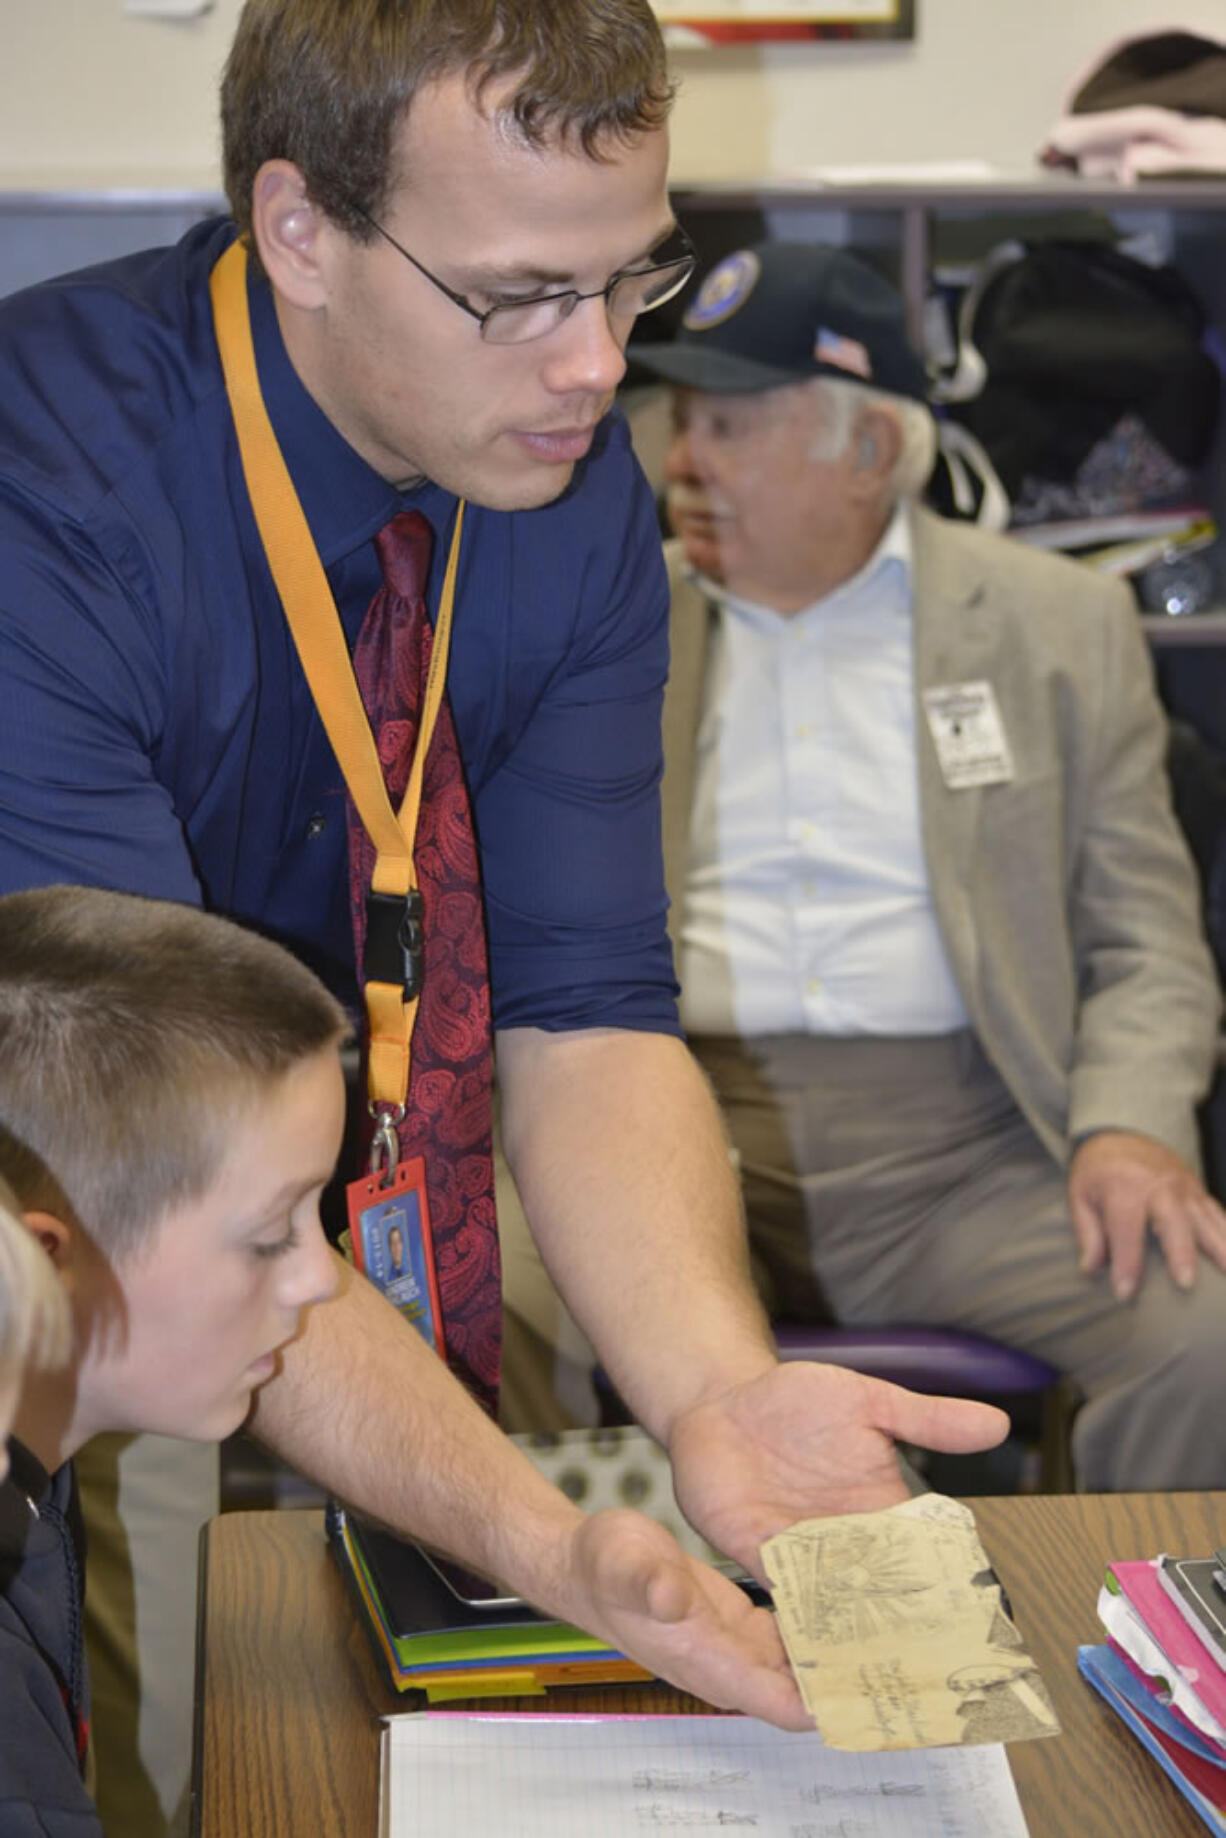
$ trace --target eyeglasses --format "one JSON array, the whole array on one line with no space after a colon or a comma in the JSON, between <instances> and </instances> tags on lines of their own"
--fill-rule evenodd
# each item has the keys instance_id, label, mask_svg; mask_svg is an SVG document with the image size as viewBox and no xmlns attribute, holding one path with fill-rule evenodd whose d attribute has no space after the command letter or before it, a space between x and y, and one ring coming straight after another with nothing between
<instances>
[{"instance_id":1,"label":"eyeglasses","mask_svg":"<svg viewBox=\"0 0 1226 1838\"><path fill-rule=\"evenodd\" d=\"M630 319L663 305L682 289L696 268L696 253L686 233L678 227L668 243L676 252L649 265L616 272L603 287L587 293L571 290L543 294L495 305L484 312L438 278L370 216L360 209L358 214L440 292L478 323L482 339L493 344L516 344L542 338L557 329L584 300L603 297L609 317Z\"/></svg>"}]
</instances>

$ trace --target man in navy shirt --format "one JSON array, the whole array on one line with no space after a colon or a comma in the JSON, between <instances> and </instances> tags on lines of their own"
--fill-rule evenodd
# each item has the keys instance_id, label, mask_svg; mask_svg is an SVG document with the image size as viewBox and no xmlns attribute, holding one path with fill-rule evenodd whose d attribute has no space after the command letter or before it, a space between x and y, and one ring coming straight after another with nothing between
<instances>
[{"instance_id":1,"label":"man in navy shirt","mask_svg":"<svg viewBox=\"0 0 1226 1838\"><path fill-rule=\"evenodd\" d=\"M271 418L351 643L380 576L371 538L404 505L421 510L435 531L432 607L458 495L469 499L448 684L480 847L505 1144L545 1259L626 1400L671 1453L681 1504L716 1544L755 1566L760 1539L795 1518L901 1498L891 1438L961 1448L996 1440L1004 1421L972 1405L926 1400L825 1367L780 1367L749 1281L735 1186L714 1105L678 1037L659 847L659 708L666 667L666 594L650 500L610 406L647 270L679 259L666 189L668 87L658 29L646 0L516 0L516 5L248 0L222 87L227 191L253 259L248 294L259 375ZM0 310L0 887L77 880L205 904L283 937L342 991L354 975L346 905L343 784L293 651L246 494L210 316L208 278L236 226L213 221L178 245L19 295ZM343 1302L313 1319L259 1399L254 1427L287 1460L330 1481L393 1526L423 1489L448 1490L456 1515L481 1514L489 1489L466 1465L460 1413L453 1472L425 1474L414 1464L415 1337L366 1285L350 1284ZM125 1811L114 1818L127 1834L155 1826ZM96 1702L105 1801L108 1733Z\"/></svg>"}]
</instances>

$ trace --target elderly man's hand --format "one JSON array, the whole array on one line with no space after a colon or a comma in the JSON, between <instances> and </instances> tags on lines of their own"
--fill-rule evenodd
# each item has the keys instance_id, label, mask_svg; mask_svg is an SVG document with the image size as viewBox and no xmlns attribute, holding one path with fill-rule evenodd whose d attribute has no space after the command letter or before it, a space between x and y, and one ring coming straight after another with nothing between
<instances>
[{"instance_id":1,"label":"elderly man's hand","mask_svg":"<svg viewBox=\"0 0 1226 1838\"><path fill-rule=\"evenodd\" d=\"M1118 1301L1130 1300L1142 1280L1150 1229L1162 1248L1172 1279L1183 1289L1193 1286L1202 1252L1226 1271L1226 1214L1180 1157L1154 1139L1132 1133L1105 1131L1089 1137L1075 1152L1070 1168L1068 1186L1070 1209L1083 1272L1090 1274L1109 1264L1112 1286Z\"/></svg>"},{"instance_id":2,"label":"elderly man's hand","mask_svg":"<svg viewBox=\"0 0 1226 1838\"><path fill-rule=\"evenodd\" d=\"M688 1410L675 1420L669 1439L675 1489L683 1512L711 1543L762 1579L761 1542L801 1519L887 1507L908 1497L893 1450L896 1440L959 1454L995 1446L1009 1432L1006 1414L990 1406L952 1398L926 1397L839 1367L789 1361Z\"/></svg>"},{"instance_id":3,"label":"elderly man's hand","mask_svg":"<svg viewBox=\"0 0 1226 1838\"><path fill-rule=\"evenodd\" d=\"M665 1528L630 1510L614 1509L589 1515L575 1535L572 1560L582 1624L668 1681L718 1707L739 1710L789 1730L813 1729L789 1668L772 1613L752 1604L743 1591L709 1566L685 1555Z\"/></svg>"}]
</instances>

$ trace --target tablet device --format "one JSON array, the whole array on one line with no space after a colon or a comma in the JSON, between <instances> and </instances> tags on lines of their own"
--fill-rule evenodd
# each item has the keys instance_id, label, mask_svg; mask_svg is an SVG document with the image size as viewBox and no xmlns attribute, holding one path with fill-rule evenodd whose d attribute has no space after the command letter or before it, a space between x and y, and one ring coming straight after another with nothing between
<instances>
[{"instance_id":1,"label":"tablet device","mask_svg":"<svg viewBox=\"0 0 1226 1838\"><path fill-rule=\"evenodd\" d=\"M476 1610L503 1611L524 1606L522 1599L476 1572L466 1569L447 1557L419 1546L420 1553L435 1574L463 1606ZM714 1568L726 1575L756 1602L762 1604L769 1603L769 1595L742 1567L730 1559L708 1558Z\"/></svg>"},{"instance_id":2,"label":"tablet device","mask_svg":"<svg viewBox=\"0 0 1226 1838\"><path fill-rule=\"evenodd\" d=\"M1180 1559L1164 1556L1160 1560L1160 1577L1185 1617L1222 1664L1226 1667L1226 1589L1219 1579L1226 1577L1218 1558Z\"/></svg>"}]
</instances>

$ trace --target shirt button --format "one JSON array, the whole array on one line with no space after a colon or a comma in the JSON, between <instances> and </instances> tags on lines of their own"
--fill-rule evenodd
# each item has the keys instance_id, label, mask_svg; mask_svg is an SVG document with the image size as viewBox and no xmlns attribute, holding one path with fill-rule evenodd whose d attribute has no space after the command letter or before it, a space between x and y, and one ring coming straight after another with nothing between
<instances>
[{"instance_id":1,"label":"shirt button","mask_svg":"<svg viewBox=\"0 0 1226 1838\"><path fill-rule=\"evenodd\" d=\"M315 840L324 834L328 826L328 819L321 813L316 813L309 818L305 827L305 835L307 840Z\"/></svg>"},{"instance_id":2,"label":"shirt button","mask_svg":"<svg viewBox=\"0 0 1226 1838\"><path fill-rule=\"evenodd\" d=\"M804 895L809 898L813 897L816 892L816 884L814 880L810 878L804 878L801 883L801 890Z\"/></svg>"},{"instance_id":3,"label":"shirt button","mask_svg":"<svg viewBox=\"0 0 1226 1838\"><path fill-rule=\"evenodd\" d=\"M809 739L811 732L810 724L802 723L795 729L795 740L802 741Z\"/></svg>"},{"instance_id":4,"label":"shirt button","mask_svg":"<svg viewBox=\"0 0 1226 1838\"><path fill-rule=\"evenodd\" d=\"M818 977L810 976L807 980L806 986L807 992L811 995L817 995L821 989L821 981Z\"/></svg>"}]
</instances>

